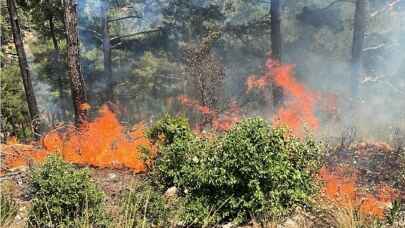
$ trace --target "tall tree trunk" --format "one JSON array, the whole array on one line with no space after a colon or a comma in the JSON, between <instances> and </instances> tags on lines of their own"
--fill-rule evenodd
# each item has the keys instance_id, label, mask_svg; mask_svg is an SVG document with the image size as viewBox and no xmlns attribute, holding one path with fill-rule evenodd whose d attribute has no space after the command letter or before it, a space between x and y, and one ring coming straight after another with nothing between
<instances>
[{"instance_id":1,"label":"tall tree trunk","mask_svg":"<svg viewBox=\"0 0 405 228\"><path fill-rule=\"evenodd\" d=\"M65 0L65 18L66 34L68 50L67 57L68 73L70 81L71 87L71 92L73 101L73 105L75 114L75 123L77 126L84 122L88 120L87 98L85 82L81 73L79 54L79 42L77 28L77 18L76 7L77 5L76 0Z\"/></svg>"},{"instance_id":2,"label":"tall tree trunk","mask_svg":"<svg viewBox=\"0 0 405 228\"><path fill-rule=\"evenodd\" d=\"M102 22L103 38L103 51L104 63L103 61L104 67L104 74L106 81L106 86L107 90L106 92L107 96L107 100L114 102L114 93L113 95L114 88L114 84L112 78L112 67L111 44L109 32L108 19L108 14L109 6L107 1L103 4L102 11L102 19L101 24Z\"/></svg>"},{"instance_id":3,"label":"tall tree trunk","mask_svg":"<svg viewBox=\"0 0 405 228\"><path fill-rule=\"evenodd\" d=\"M24 86L25 93L28 105L33 132L35 137L38 137L40 133L40 128L39 113L37 103L34 92L31 79L31 72L27 60L26 53L24 48L22 36L18 19L16 6L15 4L15 0L7 0L7 4L9 13L11 26L15 45L18 57L21 74Z\"/></svg>"},{"instance_id":4,"label":"tall tree trunk","mask_svg":"<svg viewBox=\"0 0 405 228\"><path fill-rule=\"evenodd\" d=\"M362 62L362 51L364 42L364 38L367 24L368 4L368 0L357 0L355 8L354 25L353 33L352 54L351 65L352 69L351 80L351 88L352 98L354 99L358 96L359 78L361 74Z\"/></svg>"},{"instance_id":5,"label":"tall tree trunk","mask_svg":"<svg viewBox=\"0 0 405 228\"><path fill-rule=\"evenodd\" d=\"M49 18L50 33L52 40L54 48L57 52L59 52L59 48L58 41L56 37L55 27L53 19L54 19L52 15L50 15Z\"/></svg>"},{"instance_id":6,"label":"tall tree trunk","mask_svg":"<svg viewBox=\"0 0 405 228\"><path fill-rule=\"evenodd\" d=\"M66 118L64 108L65 110L65 104L64 100L65 98L63 81L63 77L61 73L56 71L57 67L55 67L55 72L53 73L57 74L57 81L59 93L59 97L60 109L58 115L59 120L60 120L64 121ZM49 18L50 33L52 40L54 48L54 58L55 66L59 66L61 63L61 61L58 41L56 37L55 27L53 18L54 19L53 15L50 15Z\"/></svg>"},{"instance_id":7,"label":"tall tree trunk","mask_svg":"<svg viewBox=\"0 0 405 228\"><path fill-rule=\"evenodd\" d=\"M4 33L5 31L3 23L1 26L0 24L0 45L1 53L4 54L5 54L5 48L4 50L5 40ZM4 55L1 59L0 57L0 68L3 68L5 66Z\"/></svg>"},{"instance_id":8,"label":"tall tree trunk","mask_svg":"<svg viewBox=\"0 0 405 228\"><path fill-rule=\"evenodd\" d=\"M271 3L271 39L272 57L277 60L281 62L282 48L282 44L281 23L281 7L280 0L272 0Z\"/></svg>"},{"instance_id":9,"label":"tall tree trunk","mask_svg":"<svg viewBox=\"0 0 405 228\"><path fill-rule=\"evenodd\" d=\"M281 63L282 61L282 45L281 22L281 5L280 0L271 0L271 44L272 58L277 61ZM282 98L282 90L276 86L272 84L271 90L264 95L266 100L271 101L271 105L268 105L269 110L264 111L272 113L281 102Z\"/></svg>"}]
</instances>

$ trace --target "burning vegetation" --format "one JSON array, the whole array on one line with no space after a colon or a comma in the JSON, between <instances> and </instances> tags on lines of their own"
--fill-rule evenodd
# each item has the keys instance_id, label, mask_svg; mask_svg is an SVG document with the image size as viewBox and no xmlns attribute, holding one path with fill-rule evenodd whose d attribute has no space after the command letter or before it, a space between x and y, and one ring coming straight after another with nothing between
<instances>
[{"instance_id":1,"label":"burning vegetation","mask_svg":"<svg viewBox=\"0 0 405 228\"><path fill-rule=\"evenodd\" d=\"M153 156L154 150L152 145L144 134L145 128L142 123L138 124L127 130L119 121L116 116L106 104L99 111L99 116L92 121L83 124L78 129L72 126L62 127L51 131L43 136L41 140L42 146L14 144L10 142L2 146L4 156L2 169L5 170L21 166L33 161L36 162L43 160L48 155L53 153L61 155L65 161L81 165L109 168L127 168L137 172L141 172L145 171L146 153Z\"/></svg>"},{"instance_id":2,"label":"burning vegetation","mask_svg":"<svg viewBox=\"0 0 405 228\"><path fill-rule=\"evenodd\" d=\"M0 193L0 226L28 224L34 227L209 227L246 225L250 227L323 227L405 227L405 115L403 67L405 6L402 0L311 1L304 3L277 0L265 1L146 1L69 0L56 2L7 0L6 15L1 15L1 70L1 120L0 183L7 191Z\"/></svg>"},{"instance_id":3,"label":"burning vegetation","mask_svg":"<svg viewBox=\"0 0 405 228\"><path fill-rule=\"evenodd\" d=\"M41 138L40 145L34 142L30 145L18 144L15 138L11 138L6 144L2 145L2 156L3 160L2 175L25 166L40 163L50 154L59 154L64 161L83 166L114 169L127 169L136 173L148 171L147 168L158 169L164 180L173 179L165 183L168 187L174 185L180 188L191 188L188 178L182 180L182 175L197 175L193 172L199 172L197 164L209 154L214 157L216 153L225 153L227 146L221 149L222 141L234 131L239 131L239 122L243 121L243 107L235 102L231 102L226 109L222 111L202 105L198 101L184 95L177 97L180 104L203 117L203 122L195 125L194 132L198 132L198 136L193 136L186 120L182 122L175 119L161 121L157 133L149 133L153 140L147 139L145 126L142 122L128 129L120 123L116 115L107 104L102 106L94 120L81 124L78 128L73 126L63 126L50 131ZM393 179L392 173L401 170L400 146L395 150L386 143L348 143L343 140L340 146L330 150L323 167L316 173L310 175L321 184L321 197L339 207L358 212L361 216L384 220L387 213L404 193L403 184ZM301 141L306 143L308 131L316 132L321 127L316 112L321 104L319 93L310 90L296 80L293 73L293 66L281 64L269 58L266 63L265 75L260 77L251 76L246 80L247 93L256 89L260 91L266 90L270 85L281 87L283 94L283 103L278 107L271 119L276 133L278 128L284 126L289 130L277 133L282 141L294 140L286 145L287 152L295 142L298 148L288 156L304 156L295 159L303 159L306 155L316 160L296 160L308 164L310 168L314 161L321 161L322 154L311 154L312 143L300 145ZM173 155L179 152L181 143L191 150L182 151L185 155ZM204 207L217 206L221 203L209 201L203 203ZM247 129L250 133L245 137L250 137L263 125L259 124L257 128ZM208 127L214 131L211 136L200 133ZM227 218L226 216L213 218L215 223ZM168 143L158 145L170 135ZM89 104L83 104L87 111L91 110ZM235 145L229 144L230 149L239 143L234 140ZM306 202L306 198L300 198L301 203ZM173 172L179 172L178 176L172 176ZM304 150L310 154L300 155ZM261 143L272 141L268 139ZM313 190L308 190L309 196ZM244 220L248 215L243 214ZM295 135L301 138L294 139ZM261 145L251 144L255 147ZM193 154L197 152L202 155Z\"/></svg>"}]
</instances>

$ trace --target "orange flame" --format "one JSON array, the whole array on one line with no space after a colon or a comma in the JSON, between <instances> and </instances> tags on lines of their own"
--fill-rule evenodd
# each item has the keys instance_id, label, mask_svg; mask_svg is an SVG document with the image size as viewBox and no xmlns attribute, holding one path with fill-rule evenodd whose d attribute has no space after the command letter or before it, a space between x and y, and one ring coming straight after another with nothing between
<instances>
[{"instance_id":1,"label":"orange flame","mask_svg":"<svg viewBox=\"0 0 405 228\"><path fill-rule=\"evenodd\" d=\"M268 86L272 78L267 75L260 77L254 76L256 75L252 75L247 78L246 83L247 88L246 93L250 92L251 90L255 88L259 89L263 89L267 86Z\"/></svg>"},{"instance_id":2,"label":"orange flame","mask_svg":"<svg viewBox=\"0 0 405 228\"><path fill-rule=\"evenodd\" d=\"M213 112L210 108L206 106L200 105L198 101L192 99L186 96L182 95L183 96L179 96L178 99L184 106L195 109L197 111L205 115L211 115Z\"/></svg>"},{"instance_id":3,"label":"orange flame","mask_svg":"<svg viewBox=\"0 0 405 228\"><path fill-rule=\"evenodd\" d=\"M100 110L100 115L94 121L84 124L79 130L72 127L64 129L65 132L53 131L44 136L42 141L44 150L39 149L28 151L21 156L16 157L4 160L7 167L12 167L18 164L24 164L27 158L40 161L50 153L59 153L66 161L78 164L95 166L99 167L120 168L126 167L136 172L140 172L145 170L145 164L142 158L142 148L149 149L154 155L155 151L152 145L144 135L145 127L141 124L136 125L129 133L125 133L125 128L121 125L113 112L105 105Z\"/></svg>"},{"instance_id":4,"label":"orange flame","mask_svg":"<svg viewBox=\"0 0 405 228\"><path fill-rule=\"evenodd\" d=\"M210 119L213 128L218 131L225 131L231 128L235 123L239 122L241 117L241 113L239 105L234 101L230 103L229 108L222 113L217 113L219 111L213 110L206 106L200 105L199 102L188 97L183 95L178 97L178 99L182 105L186 106L197 111Z\"/></svg>"},{"instance_id":5,"label":"orange flame","mask_svg":"<svg viewBox=\"0 0 405 228\"><path fill-rule=\"evenodd\" d=\"M267 72L261 77L249 76L246 82L247 92L248 92L254 88L263 89L273 80L274 84L282 89L285 96L287 98L284 103L276 112L273 118L273 122L275 126L286 125L291 129L293 134L300 136L305 125L310 129L314 130L319 128L319 122L315 114L315 110L319 95L305 87L296 80L293 72L294 66L287 64L280 64L279 62L269 58L266 63L266 68Z\"/></svg>"},{"instance_id":6,"label":"orange flame","mask_svg":"<svg viewBox=\"0 0 405 228\"><path fill-rule=\"evenodd\" d=\"M301 135L305 124L311 129L319 129L319 122L314 112L317 101L317 94L311 91L298 82L294 77L293 70L294 69L293 65L282 65L272 59L268 59L266 65L267 69L273 74L275 84L283 89L283 93L288 99L282 107L278 110L273 118L275 125L280 125L284 124L291 128L292 132L298 135Z\"/></svg>"},{"instance_id":7,"label":"orange flame","mask_svg":"<svg viewBox=\"0 0 405 228\"><path fill-rule=\"evenodd\" d=\"M219 116L217 115L214 117L212 122L213 128L219 131L225 131L229 129L236 123L240 121L241 117L241 113L239 105L234 101L230 103L228 110L226 110L223 114Z\"/></svg>"},{"instance_id":8,"label":"orange flame","mask_svg":"<svg viewBox=\"0 0 405 228\"><path fill-rule=\"evenodd\" d=\"M13 137L7 138L6 143L8 145L18 144L18 140L16 136L11 136Z\"/></svg>"},{"instance_id":9,"label":"orange flame","mask_svg":"<svg viewBox=\"0 0 405 228\"><path fill-rule=\"evenodd\" d=\"M377 194L364 193L358 188L356 183L357 181L356 175L346 175L343 171L343 169L337 169L332 171L324 167L320 171L320 179L325 182L322 192L326 198L344 207L356 209L364 215L374 216L378 218L383 218L385 210L389 207L390 203L398 197L399 195L398 191L386 185L382 185L378 190Z\"/></svg>"}]
</instances>

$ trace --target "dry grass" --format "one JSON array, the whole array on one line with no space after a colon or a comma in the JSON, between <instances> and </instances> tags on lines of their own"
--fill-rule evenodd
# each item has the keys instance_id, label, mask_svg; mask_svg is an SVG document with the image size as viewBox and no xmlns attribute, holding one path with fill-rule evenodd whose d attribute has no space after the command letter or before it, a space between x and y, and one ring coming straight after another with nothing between
<instances>
[{"instance_id":1,"label":"dry grass","mask_svg":"<svg viewBox=\"0 0 405 228\"><path fill-rule=\"evenodd\" d=\"M381 227L382 221L381 221L374 217L362 215L359 211L355 206L351 205L341 205L327 200L321 199L317 199L317 208L313 211L314 216L317 221L313 227L322 227L329 226L327 227L346 228L362 228L371 227L369 228L377 227Z\"/></svg>"}]
</instances>

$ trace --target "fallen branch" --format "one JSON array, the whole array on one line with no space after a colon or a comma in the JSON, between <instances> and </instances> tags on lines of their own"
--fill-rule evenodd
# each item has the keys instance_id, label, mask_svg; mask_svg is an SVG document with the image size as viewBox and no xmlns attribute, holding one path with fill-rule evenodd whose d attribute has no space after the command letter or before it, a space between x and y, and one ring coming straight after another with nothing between
<instances>
[{"instance_id":1,"label":"fallen branch","mask_svg":"<svg viewBox=\"0 0 405 228\"><path fill-rule=\"evenodd\" d=\"M0 182L7 180L9 180L15 178L15 177L23 175L26 171L15 171L17 172L13 172L5 174L1 176L0 177Z\"/></svg>"}]
</instances>

